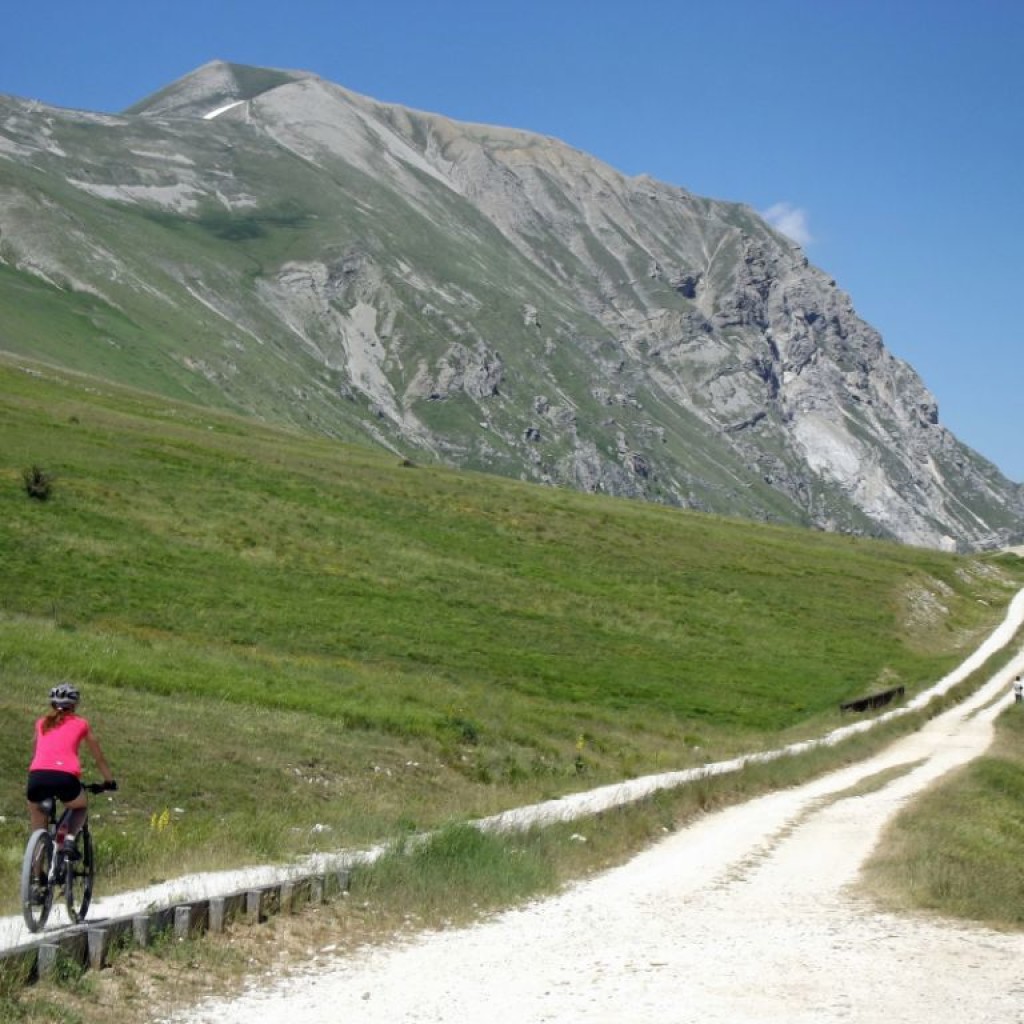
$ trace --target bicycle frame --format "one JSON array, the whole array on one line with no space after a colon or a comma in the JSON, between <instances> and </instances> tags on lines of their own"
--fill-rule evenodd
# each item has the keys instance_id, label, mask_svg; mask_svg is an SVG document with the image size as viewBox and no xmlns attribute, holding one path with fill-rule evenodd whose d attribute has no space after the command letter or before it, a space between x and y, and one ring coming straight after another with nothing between
<instances>
[{"instance_id":1,"label":"bicycle frame","mask_svg":"<svg viewBox=\"0 0 1024 1024\"><path fill-rule=\"evenodd\" d=\"M34 830L27 843L22 866L21 889L23 916L30 931L35 932L43 927L49 916L55 891L62 890L70 922L75 925L85 918L91 899L95 868L92 843L87 814L76 838L78 856L73 859L66 856L63 845L68 820L73 810L66 807L58 817L56 798L50 797L38 804L48 815L47 826ZM91 783L87 788L94 792L103 787Z\"/></svg>"}]
</instances>

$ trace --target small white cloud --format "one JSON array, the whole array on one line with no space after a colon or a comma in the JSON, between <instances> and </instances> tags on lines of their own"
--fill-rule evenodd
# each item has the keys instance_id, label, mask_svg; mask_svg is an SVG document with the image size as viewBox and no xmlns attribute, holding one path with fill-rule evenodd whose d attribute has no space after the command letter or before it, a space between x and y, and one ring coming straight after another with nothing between
<instances>
[{"instance_id":1,"label":"small white cloud","mask_svg":"<svg viewBox=\"0 0 1024 1024\"><path fill-rule=\"evenodd\" d=\"M809 229L807 215L805 210L798 208L787 202L779 202L762 212L762 216L774 227L799 245L804 246L812 242L813 238Z\"/></svg>"}]
</instances>

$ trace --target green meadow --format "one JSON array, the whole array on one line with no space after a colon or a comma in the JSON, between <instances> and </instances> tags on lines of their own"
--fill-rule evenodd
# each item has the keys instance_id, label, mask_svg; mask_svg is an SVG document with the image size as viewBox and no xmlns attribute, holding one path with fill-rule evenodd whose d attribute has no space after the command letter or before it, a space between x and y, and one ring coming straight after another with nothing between
<instances>
[{"instance_id":1,"label":"green meadow","mask_svg":"<svg viewBox=\"0 0 1024 1024\"><path fill-rule=\"evenodd\" d=\"M48 688L67 677L82 685L83 705L122 786L92 804L104 892L197 870L281 859L316 850L359 847L631 776L688 767L826 731L840 723L839 702L896 684L920 691L956 666L1000 619L1024 577L1021 560L1008 555L961 556L570 492L408 461L397 455L290 432L9 357L0 361L0 741L0 897L5 912L16 912L18 871L26 833L23 788L34 718L45 709ZM51 485L46 500L27 494L26 475L34 471Z\"/></svg>"}]
</instances>

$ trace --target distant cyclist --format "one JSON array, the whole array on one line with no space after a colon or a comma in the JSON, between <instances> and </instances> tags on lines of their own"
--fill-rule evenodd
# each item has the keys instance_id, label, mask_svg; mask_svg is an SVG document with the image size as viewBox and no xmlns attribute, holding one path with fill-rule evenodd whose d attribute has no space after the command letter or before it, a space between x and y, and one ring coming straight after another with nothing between
<instances>
[{"instance_id":1,"label":"distant cyclist","mask_svg":"<svg viewBox=\"0 0 1024 1024\"><path fill-rule=\"evenodd\" d=\"M80 781L81 765L78 751L84 740L108 789L115 790L117 785L102 750L87 721L75 713L80 697L79 690L70 682L62 682L50 691L50 711L35 723L35 750L29 769L26 793L32 830L47 827L48 815L40 805L46 798L56 798L73 811L64 843L65 851L73 859L76 855L74 841L86 818L87 794Z\"/></svg>"}]
</instances>

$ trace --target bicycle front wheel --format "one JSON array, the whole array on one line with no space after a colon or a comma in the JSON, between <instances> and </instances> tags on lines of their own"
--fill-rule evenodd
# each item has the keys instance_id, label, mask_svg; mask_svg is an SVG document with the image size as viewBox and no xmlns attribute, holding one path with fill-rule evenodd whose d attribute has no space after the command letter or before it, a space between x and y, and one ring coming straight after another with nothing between
<instances>
[{"instance_id":1,"label":"bicycle front wheel","mask_svg":"<svg viewBox=\"0 0 1024 1024\"><path fill-rule=\"evenodd\" d=\"M53 890L50 877L54 853L53 839L47 829L36 829L29 838L23 860L21 876L21 897L23 917L29 930L34 933L43 927L50 913L53 897Z\"/></svg>"},{"instance_id":2,"label":"bicycle front wheel","mask_svg":"<svg viewBox=\"0 0 1024 1024\"><path fill-rule=\"evenodd\" d=\"M95 870L93 846L87 823L80 831L77 840L77 845L80 856L76 860L65 859L65 894L67 910L72 923L78 923L85 919L91 900Z\"/></svg>"}]
</instances>

